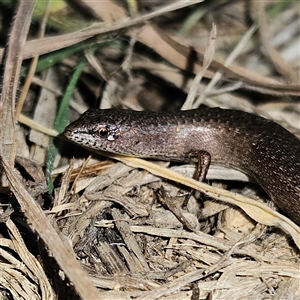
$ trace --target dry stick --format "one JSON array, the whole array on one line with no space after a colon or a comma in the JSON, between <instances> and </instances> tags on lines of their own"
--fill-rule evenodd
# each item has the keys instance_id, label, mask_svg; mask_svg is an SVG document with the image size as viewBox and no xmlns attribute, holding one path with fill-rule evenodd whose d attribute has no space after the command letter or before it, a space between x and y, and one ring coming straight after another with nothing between
<instances>
[{"instance_id":1,"label":"dry stick","mask_svg":"<svg viewBox=\"0 0 300 300\"><path fill-rule=\"evenodd\" d=\"M45 126L44 126L30 118L22 114L20 114L18 118L18 122L23 124L31 128L32 129L48 135L53 137L57 137L59 134L56 130L48 128Z\"/></svg>"},{"instance_id":2,"label":"dry stick","mask_svg":"<svg viewBox=\"0 0 300 300\"><path fill-rule=\"evenodd\" d=\"M12 190L26 216L28 219L28 223L36 230L38 234L49 248L50 252L52 253L58 264L73 284L79 295L84 299L101 299L98 292L89 279L77 260L75 259L73 250L61 239L40 207L28 192L19 180L12 169L9 166L6 161L1 160Z\"/></svg>"},{"instance_id":3,"label":"dry stick","mask_svg":"<svg viewBox=\"0 0 300 300\"><path fill-rule=\"evenodd\" d=\"M22 90L16 107L15 117L17 120L21 112L25 101L34 76L39 57L38 55L33 58L33 59L30 66L29 71L27 76ZM46 28L46 26L49 14L49 8L50 0L47 0L47 4L46 13L45 13L41 23L40 29L39 38L43 38Z\"/></svg>"},{"instance_id":4,"label":"dry stick","mask_svg":"<svg viewBox=\"0 0 300 300\"><path fill-rule=\"evenodd\" d=\"M210 64L209 71L214 72L221 70L224 74L225 79L230 82L239 80L243 82L243 86L248 89L274 95L288 94L300 96L299 85L292 85L280 83L274 79L255 74L237 66L233 66L232 68L227 68L217 61L215 60ZM143 31L139 41L150 47L173 65L185 70L188 57L189 57L191 49L183 41L178 42L152 23L151 26L147 26L145 30ZM203 61L201 51L197 50L195 52L196 56L194 66L194 71L198 72L201 66L201 61ZM245 77L244 71L248 74ZM153 39L155 39L155 43L153 45ZM148 37L152 37L149 41Z\"/></svg>"},{"instance_id":5,"label":"dry stick","mask_svg":"<svg viewBox=\"0 0 300 300\"><path fill-rule=\"evenodd\" d=\"M5 61L5 66L2 85L2 92L0 104L0 119L2 123L0 127L1 136L0 147L0 155L7 161L10 166L14 165L16 149L15 138L15 120L14 116L16 92L18 87L19 79L19 75L23 58L23 49L24 49L34 7L34 1L21 1L18 8L17 12L10 34L8 44L7 55Z\"/></svg>"},{"instance_id":6,"label":"dry stick","mask_svg":"<svg viewBox=\"0 0 300 300\"><path fill-rule=\"evenodd\" d=\"M258 31L261 42L267 56L273 64L278 72L284 76L288 82L295 84L299 83L299 76L280 54L277 50L272 47L269 41L268 36L268 29L266 17L266 11L265 11L267 2L261 1L256 1L254 7L256 6L255 12L257 20L260 26Z\"/></svg>"},{"instance_id":7,"label":"dry stick","mask_svg":"<svg viewBox=\"0 0 300 300\"><path fill-rule=\"evenodd\" d=\"M186 100L181 109L182 110L184 110L191 109L198 89L198 87L205 72L208 68L213 59L215 48L216 35L217 33L216 26L213 22L209 37L208 44L205 51L204 56L203 64L203 68L195 77Z\"/></svg>"},{"instance_id":8,"label":"dry stick","mask_svg":"<svg viewBox=\"0 0 300 300\"><path fill-rule=\"evenodd\" d=\"M74 284L80 296L84 299L99 299L99 294L81 267L74 257L74 253L62 241L50 223L48 219L42 210L30 195L14 173L11 167L14 163L15 155L15 122L14 115L16 91L18 86L19 76L21 65L23 58L23 51L32 16L34 5L34 1L21 1L16 16L10 35L2 87L2 94L0 106L0 117L2 121L2 126L0 126L1 135L0 152L1 161L12 190L29 222L44 241L62 269Z\"/></svg>"},{"instance_id":9,"label":"dry stick","mask_svg":"<svg viewBox=\"0 0 300 300\"><path fill-rule=\"evenodd\" d=\"M29 251L26 246L20 233L16 226L9 217L5 223L7 227L9 235L11 239L14 246L15 251L19 256L23 264L29 268L32 273L27 273L26 271L28 277L34 278L34 282L39 283L39 286L41 295L41 299L52 300L56 299L54 292L44 271L41 265L36 257L31 253Z\"/></svg>"},{"instance_id":10,"label":"dry stick","mask_svg":"<svg viewBox=\"0 0 300 300\"><path fill-rule=\"evenodd\" d=\"M166 11L170 11L201 2L204 0L195 0L191 2L187 1L178 1L168 9L161 9L149 14L144 15L133 19L106 26L103 23L88 27L78 31L53 37L49 37L42 39L28 41L25 46L24 53L24 57L30 58L38 54L39 55L47 53L70 46L98 35L108 34L112 32L130 28L143 22L145 22L166 12ZM242 79L245 88L263 93L281 95L300 95L300 93L298 85L289 85L280 83L274 79L272 79L262 76L258 79L252 75L250 78L243 76L239 70L225 69L226 77L229 81ZM159 35L164 36L163 41L159 42L164 45L167 43L174 49L176 49L177 55L187 57L191 48L176 42L168 37L166 40L166 33L159 32ZM172 64L180 68L185 68L178 65L178 60L169 60L168 57L159 51L155 50L157 52ZM210 67L212 71L219 69L222 65L214 61ZM152 47L153 40L151 40L151 44L149 46L149 41L143 42L150 47ZM1 59L4 51L0 47L0 59ZM152 24L151 26L148 27L154 27Z\"/></svg>"},{"instance_id":11,"label":"dry stick","mask_svg":"<svg viewBox=\"0 0 300 300\"><path fill-rule=\"evenodd\" d=\"M233 62L242 50L246 44L252 36L256 30L257 28L257 24L253 24L248 31L247 31L231 53L226 60L224 64L224 67L229 67ZM207 95L211 92L214 86L219 82L223 75L222 71L217 71L214 75L207 86L205 90L195 102L193 105L193 108L198 108L200 104L202 104Z\"/></svg>"},{"instance_id":12,"label":"dry stick","mask_svg":"<svg viewBox=\"0 0 300 300\"><path fill-rule=\"evenodd\" d=\"M155 11L145 15L140 16L114 24L106 26L105 27L103 23L88 27L78 31L57 36L45 38L40 40L33 40L28 42L24 49L26 57L27 58L47 53L61 49L72 45L88 39L96 35L105 34L111 33L115 31L126 29L150 20L154 18L165 14L166 13L199 3L203 2L205 0L196 0L184 1L180 0L168 5L163 7ZM56 43L59 38L60 43ZM0 52L0 60L1 58L1 50ZM32 44L35 47L31 47Z\"/></svg>"},{"instance_id":13,"label":"dry stick","mask_svg":"<svg viewBox=\"0 0 300 300\"><path fill-rule=\"evenodd\" d=\"M192 188L200 191L218 200L238 206L246 212L253 219L262 224L270 226L276 226L281 228L286 232L290 234L298 248L300 249L300 227L298 226L288 218L260 203L256 201L238 194L233 193L219 188L213 187L182 175L166 168L164 168L150 162L141 159L98 151L98 153L120 161L132 167L144 169L155 175L180 183Z\"/></svg>"}]
</instances>

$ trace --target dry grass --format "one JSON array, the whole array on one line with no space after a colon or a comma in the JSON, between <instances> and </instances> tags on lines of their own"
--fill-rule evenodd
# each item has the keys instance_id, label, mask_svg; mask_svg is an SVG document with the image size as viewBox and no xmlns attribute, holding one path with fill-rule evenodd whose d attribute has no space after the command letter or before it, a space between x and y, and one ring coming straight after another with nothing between
<instances>
[{"instance_id":1,"label":"dry grass","mask_svg":"<svg viewBox=\"0 0 300 300\"><path fill-rule=\"evenodd\" d=\"M82 1L86 6L73 8L57 1L33 13L30 0L15 8L0 3L2 20L0 57L4 60L0 114L2 123L0 152L3 164L1 191L0 264L0 299L189 299L300 299L299 244L299 227L276 212L261 189L241 173L212 167L208 176L211 186L199 184L162 168L167 167L191 179L195 167L158 163L152 164L134 159L125 159L119 162L100 156L83 160L88 154L60 139L51 140L70 121L75 119L88 108L122 107L139 110L176 110L203 105L239 109L270 118L300 137L299 36L299 3L281 1L193 1L193 5L185 1L169 1L166 7L160 8L160 0L118 3L113 1ZM198 196L191 199L186 210L180 208L187 185L208 192L203 205ZM285 233L279 228L261 224L282 224ZM50 176L54 183L54 190L49 194ZM196 73L198 81L192 85ZM14 19L14 27L8 27Z\"/></svg>"}]
</instances>

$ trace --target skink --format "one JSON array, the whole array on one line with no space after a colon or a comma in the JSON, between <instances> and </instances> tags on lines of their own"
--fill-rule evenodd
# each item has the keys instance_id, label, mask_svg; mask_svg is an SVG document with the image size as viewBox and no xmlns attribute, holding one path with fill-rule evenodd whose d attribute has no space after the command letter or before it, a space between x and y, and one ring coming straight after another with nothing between
<instances>
[{"instance_id":1,"label":"skink","mask_svg":"<svg viewBox=\"0 0 300 300\"><path fill-rule=\"evenodd\" d=\"M276 204L285 212L288 217L300 225L300 140L277 123L267 119L237 110L226 110L218 108L204 108L177 112L142 112L126 110L100 109L86 111L78 120L70 124L65 130L65 136L70 140L87 148L132 156L172 161L190 161L190 153L201 151L209 152L213 163L240 170L254 179L265 191Z\"/></svg>"}]
</instances>

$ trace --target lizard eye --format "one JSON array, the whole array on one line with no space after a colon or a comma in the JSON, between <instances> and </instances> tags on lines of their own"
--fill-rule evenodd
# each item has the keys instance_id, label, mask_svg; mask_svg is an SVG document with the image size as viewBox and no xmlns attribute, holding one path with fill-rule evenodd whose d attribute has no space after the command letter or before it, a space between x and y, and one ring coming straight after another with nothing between
<instances>
[{"instance_id":1,"label":"lizard eye","mask_svg":"<svg viewBox=\"0 0 300 300\"><path fill-rule=\"evenodd\" d=\"M100 136L100 137L105 138L108 134L108 130L105 128L100 128L98 131L98 132Z\"/></svg>"}]
</instances>

